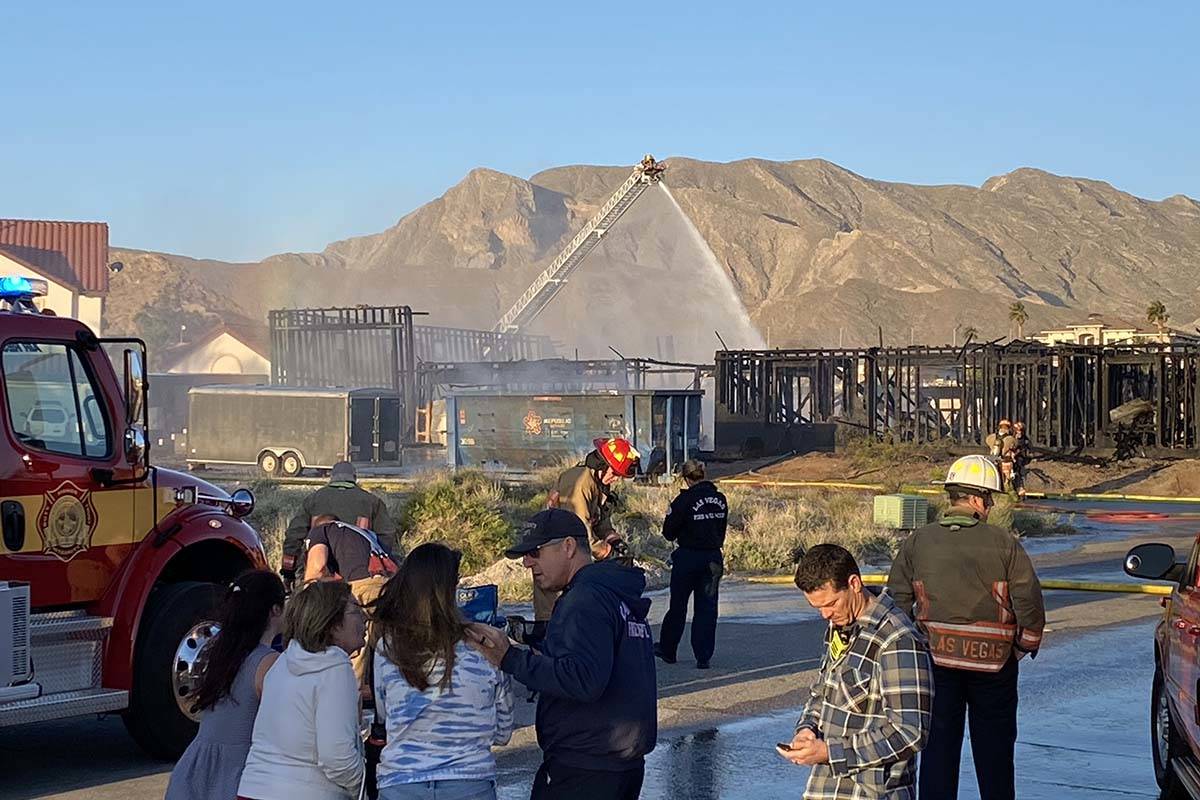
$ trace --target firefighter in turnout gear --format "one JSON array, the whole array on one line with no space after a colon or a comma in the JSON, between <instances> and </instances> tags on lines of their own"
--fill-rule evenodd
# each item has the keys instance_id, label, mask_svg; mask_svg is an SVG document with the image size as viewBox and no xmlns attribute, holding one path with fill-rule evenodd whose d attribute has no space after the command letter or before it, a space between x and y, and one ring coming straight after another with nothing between
<instances>
[{"instance_id":1,"label":"firefighter in turnout gear","mask_svg":"<svg viewBox=\"0 0 1200 800\"><path fill-rule=\"evenodd\" d=\"M957 798L960 757L965 721L969 721L972 751L981 800L1014 798L1014 750L1016 735L1018 661L1026 655L1037 655L1046 619L1041 587L1029 557L1012 532L986 522L996 493L1001 492L1001 475L992 459L973 454L959 459L951 466L945 484L951 505L939 520L914 531L900 547L888 579L888 589L897 607L910 614L929 639L935 679L932 729L921 758L918 795L923 798Z\"/></svg>"},{"instance_id":2,"label":"firefighter in turnout gear","mask_svg":"<svg viewBox=\"0 0 1200 800\"><path fill-rule=\"evenodd\" d=\"M998 432L987 435L985 442L989 449L989 453L994 461L999 464L1001 476L1001 491L1007 491L1012 480L1014 459L1018 441L1013 432L1013 425L1009 419L1001 419L998 424Z\"/></svg>"},{"instance_id":3,"label":"firefighter in turnout gear","mask_svg":"<svg viewBox=\"0 0 1200 800\"><path fill-rule=\"evenodd\" d=\"M327 515L372 531L388 553L396 553L399 536L396 527L382 499L358 486L356 471L351 463L343 461L332 466L330 483L307 496L302 503L300 510L291 521L285 534L281 574L288 588L292 588L298 575L303 578L304 570L305 542L318 517Z\"/></svg>"},{"instance_id":4,"label":"firefighter in turnout gear","mask_svg":"<svg viewBox=\"0 0 1200 800\"><path fill-rule=\"evenodd\" d=\"M631 478L637 474L640 463L640 453L624 438L598 438L593 441L594 450L587 455L584 462L569 469L560 475L555 489L550 492L547 508L562 508L573 513L582 520L588 532L590 546L595 559L628 558L627 546L612 526L611 517L613 506L612 488L623 479ZM549 620L559 593L542 591L535 586L534 591L535 621L542 622Z\"/></svg>"}]
</instances>

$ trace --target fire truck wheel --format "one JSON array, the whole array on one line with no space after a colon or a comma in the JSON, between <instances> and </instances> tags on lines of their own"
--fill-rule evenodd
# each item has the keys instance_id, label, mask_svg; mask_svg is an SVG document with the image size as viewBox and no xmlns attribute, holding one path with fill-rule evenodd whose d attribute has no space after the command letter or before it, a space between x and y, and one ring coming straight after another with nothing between
<instances>
[{"instance_id":1,"label":"fire truck wheel","mask_svg":"<svg viewBox=\"0 0 1200 800\"><path fill-rule=\"evenodd\" d=\"M259 468L268 476L274 476L278 472L280 464L280 459L274 452L266 451L259 456L258 463Z\"/></svg>"},{"instance_id":2,"label":"fire truck wheel","mask_svg":"<svg viewBox=\"0 0 1200 800\"><path fill-rule=\"evenodd\" d=\"M294 477L299 475L303 469L303 465L301 459L296 453L289 451L284 454L280 463L280 468L283 475L287 477Z\"/></svg>"},{"instance_id":3,"label":"fire truck wheel","mask_svg":"<svg viewBox=\"0 0 1200 800\"><path fill-rule=\"evenodd\" d=\"M1153 680L1151 702L1151 726L1153 765L1156 779L1161 791L1160 800L1191 800L1191 795L1178 778L1172 761L1190 752L1190 748L1180 734L1170 707L1161 669L1156 668Z\"/></svg>"},{"instance_id":4,"label":"fire truck wheel","mask_svg":"<svg viewBox=\"0 0 1200 800\"><path fill-rule=\"evenodd\" d=\"M219 601L219 589L214 583L184 582L162 586L154 590L139 634L135 657L130 705L124 716L125 725L136 742L150 755L165 760L177 760L197 733L198 724L187 716L176 697L176 661L199 623L209 616Z\"/></svg>"}]
</instances>

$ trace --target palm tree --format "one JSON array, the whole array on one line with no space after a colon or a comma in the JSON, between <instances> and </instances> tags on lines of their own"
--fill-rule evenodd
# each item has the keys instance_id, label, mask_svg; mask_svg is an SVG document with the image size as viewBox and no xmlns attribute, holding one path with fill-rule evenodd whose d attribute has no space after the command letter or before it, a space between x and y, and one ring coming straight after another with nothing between
<instances>
[{"instance_id":1,"label":"palm tree","mask_svg":"<svg viewBox=\"0 0 1200 800\"><path fill-rule=\"evenodd\" d=\"M979 334L979 332L977 328L973 326L969 326L964 329L964 342L977 338Z\"/></svg>"},{"instance_id":2,"label":"palm tree","mask_svg":"<svg viewBox=\"0 0 1200 800\"><path fill-rule=\"evenodd\" d=\"M1029 318L1023 302L1015 302L1010 305L1009 312L1009 317L1010 321L1016 324L1018 333L1017 338L1023 340L1023 327Z\"/></svg>"},{"instance_id":3,"label":"palm tree","mask_svg":"<svg viewBox=\"0 0 1200 800\"><path fill-rule=\"evenodd\" d=\"M1166 324L1170 317L1164 304L1160 301L1156 300L1149 305L1147 309L1146 318L1148 322L1155 325L1160 335L1165 331Z\"/></svg>"}]
</instances>

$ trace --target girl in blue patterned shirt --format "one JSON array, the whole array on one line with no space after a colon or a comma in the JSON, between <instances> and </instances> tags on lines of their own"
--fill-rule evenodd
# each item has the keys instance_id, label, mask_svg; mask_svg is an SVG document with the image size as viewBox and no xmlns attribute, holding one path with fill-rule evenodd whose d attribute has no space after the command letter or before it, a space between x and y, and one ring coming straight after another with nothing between
<instances>
[{"instance_id":1,"label":"girl in blue patterned shirt","mask_svg":"<svg viewBox=\"0 0 1200 800\"><path fill-rule=\"evenodd\" d=\"M513 727L513 697L509 678L464 641L465 622L455 603L461 554L439 543L426 543L412 550L398 573L385 587L373 610L375 630L374 680L376 703L386 721L387 739L376 772L381 800L488 800L495 799L496 764L490 746L508 743Z\"/></svg>"}]
</instances>

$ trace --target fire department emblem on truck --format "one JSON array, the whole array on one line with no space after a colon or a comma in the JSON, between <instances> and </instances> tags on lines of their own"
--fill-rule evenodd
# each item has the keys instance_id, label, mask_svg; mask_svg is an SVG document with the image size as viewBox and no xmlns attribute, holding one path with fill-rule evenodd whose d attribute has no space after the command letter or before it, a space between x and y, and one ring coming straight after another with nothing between
<instances>
[{"instance_id":1,"label":"fire department emblem on truck","mask_svg":"<svg viewBox=\"0 0 1200 800\"><path fill-rule=\"evenodd\" d=\"M68 481L45 495L37 523L44 547L43 552L53 555L63 561L68 561L89 547L97 525L98 515L91 498L91 492L83 489Z\"/></svg>"}]
</instances>

